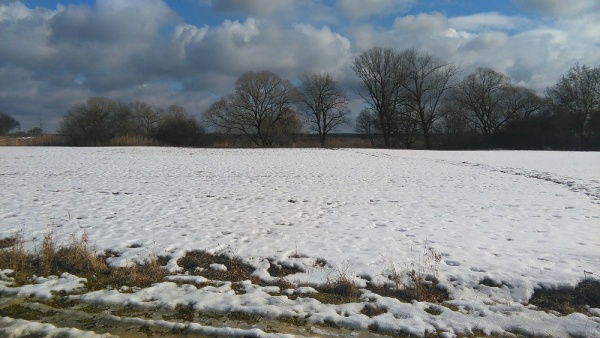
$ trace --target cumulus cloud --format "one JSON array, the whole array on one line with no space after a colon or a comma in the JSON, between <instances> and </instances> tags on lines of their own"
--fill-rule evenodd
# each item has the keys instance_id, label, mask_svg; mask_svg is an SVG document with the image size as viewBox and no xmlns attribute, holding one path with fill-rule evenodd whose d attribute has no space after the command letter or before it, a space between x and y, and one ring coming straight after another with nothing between
<instances>
[{"instance_id":1,"label":"cumulus cloud","mask_svg":"<svg viewBox=\"0 0 600 338\"><path fill-rule=\"evenodd\" d=\"M386 0L366 1L340 0L266 1L201 0L189 1L208 11L223 13L219 22L208 25L185 21L163 0L97 0L93 4L30 8L20 1L0 1L0 45L11 48L0 48L0 110L14 115L26 130L38 125L41 117L47 130L53 131L70 106L93 95L106 96L126 102L138 99L163 107L175 103L183 105L192 113L200 113L217 98L231 90L237 78L245 71L269 69L292 81L305 72L332 71L351 94L358 82L350 67L355 56L374 46L390 47L399 50L410 48L428 52L446 61L460 65L464 76L479 66L489 67L509 75L515 83L531 87L541 92L576 62L596 66L600 64L600 11L593 11L596 1L582 1L569 5L557 2L513 0L539 13L556 16L541 20L491 12L452 17L439 12L404 14L414 0Z\"/></svg>"},{"instance_id":2,"label":"cumulus cloud","mask_svg":"<svg viewBox=\"0 0 600 338\"><path fill-rule=\"evenodd\" d=\"M600 11L600 2L596 0L517 0L512 0L518 5L526 9L531 10L546 15L560 17L571 16L583 13L595 12Z\"/></svg>"},{"instance_id":3,"label":"cumulus cloud","mask_svg":"<svg viewBox=\"0 0 600 338\"><path fill-rule=\"evenodd\" d=\"M341 73L350 61L350 41L326 26L318 27L307 24L284 26L270 20L249 18L243 21L227 20L215 27L197 26L181 22L163 1L123 2L112 0L98 0L94 6L59 6L53 10L27 7L19 2L0 7L0 26L5 34L0 35L0 44L13 47L0 50L0 65L4 81L8 81L0 91L0 95L12 98L2 103L0 109L16 114L24 127L38 120L37 116L25 117L33 111L41 112L53 127L73 103L84 101L90 95L101 95L123 100L146 99L152 103L178 103L197 113L208 107L212 99L231 89L238 76L247 70L270 69L284 77L292 79L305 71L329 71ZM20 101L32 102L32 106L23 106ZM165 33L164 27L173 27ZM170 83L179 83L174 88Z\"/></svg>"},{"instance_id":4,"label":"cumulus cloud","mask_svg":"<svg viewBox=\"0 0 600 338\"><path fill-rule=\"evenodd\" d=\"M357 19L367 17L373 15L377 15L395 13L408 9L415 3L415 0L372 0L368 1L358 0L337 0L337 5L345 15L353 19Z\"/></svg>"},{"instance_id":5,"label":"cumulus cloud","mask_svg":"<svg viewBox=\"0 0 600 338\"><path fill-rule=\"evenodd\" d=\"M122 1L118 0L97 0L93 7L85 6L70 6L62 7L51 20L50 27L52 31L52 37L56 42L83 43L134 43L154 37L161 26L170 21L175 20L176 14L165 4L159 0L151 0L147 1L137 0Z\"/></svg>"},{"instance_id":6,"label":"cumulus cloud","mask_svg":"<svg viewBox=\"0 0 600 338\"><path fill-rule=\"evenodd\" d=\"M327 69L334 71L340 68L344 61L349 59L350 53L350 44L349 40L332 31L328 27L316 28L310 25L300 24L286 28L270 22L250 18L243 22L231 21L225 21L222 25L208 30L202 38L189 41L184 47L186 54L186 58L190 63L191 68L201 71L214 71L233 76L237 76L246 71L261 69L269 69L276 72L282 76L295 76L303 71L322 70Z\"/></svg>"},{"instance_id":7,"label":"cumulus cloud","mask_svg":"<svg viewBox=\"0 0 600 338\"><path fill-rule=\"evenodd\" d=\"M449 22L452 27L459 30L473 31L488 30L512 30L526 26L530 24L532 20L522 17L513 17L499 14L494 12L488 13L481 13L465 16L454 17L449 19Z\"/></svg>"},{"instance_id":8,"label":"cumulus cloud","mask_svg":"<svg viewBox=\"0 0 600 338\"><path fill-rule=\"evenodd\" d=\"M426 34L438 32L448 25L448 19L440 13L426 14L428 13L421 13L417 15L409 15L396 18L393 25L395 30L410 31L421 34Z\"/></svg>"},{"instance_id":9,"label":"cumulus cloud","mask_svg":"<svg viewBox=\"0 0 600 338\"><path fill-rule=\"evenodd\" d=\"M448 17L439 13L423 13L398 17L389 29L378 29L364 24L351 31L351 40L357 52L376 46L390 47L400 50L411 48L431 53L441 59L460 65L463 76L472 72L478 67L488 67L507 74L515 83L529 87L542 93L546 87L551 85L576 62L593 66L599 64L600 37L595 35L596 20L560 20L550 23L535 23L530 19L519 17L511 17L494 13L487 13L458 17Z\"/></svg>"},{"instance_id":10,"label":"cumulus cloud","mask_svg":"<svg viewBox=\"0 0 600 338\"><path fill-rule=\"evenodd\" d=\"M241 0L213 0L211 3L213 9L220 12L236 13L256 17L270 17L274 15L291 14L294 10L296 5L293 0L280 0L276 1L268 0L255 0L251 1Z\"/></svg>"}]
</instances>

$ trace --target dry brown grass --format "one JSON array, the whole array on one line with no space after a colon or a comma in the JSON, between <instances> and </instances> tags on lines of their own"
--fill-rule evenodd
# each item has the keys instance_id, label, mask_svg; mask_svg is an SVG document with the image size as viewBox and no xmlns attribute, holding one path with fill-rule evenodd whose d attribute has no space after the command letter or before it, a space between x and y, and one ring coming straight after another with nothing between
<instances>
[{"instance_id":1,"label":"dry brown grass","mask_svg":"<svg viewBox=\"0 0 600 338\"><path fill-rule=\"evenodd\" d=\"M300 268L293 266L283 266L274 262L275 261L269 260L270 265L268 269L269 274L273 277L283 277L295 274L300 272L304 272Z\"/></svg>"},{"instance_id":2,"label":"dry brown grass","mask_svg":"<svg viewBox=\"0 0 600 338\"><path fill-rule=\"evenodd\" d=\"M42 241L41 247L38 253L39 265L42 275L49 275L53 273L54 267L54 263L56 259L56 242L54 230L53 229L45 234Z\"/></svg>"},{"instance_id":3,"label":"dry brown grass","mask_svg":"<svg viewBox=\"0 0 600 338\"><path fill-rule=\"evenodd\" d=\"M382 287L369 287L370 290L381 295L396 298L402 301L409 302L413 300L440 303L449 299L449 294L445 289L438 287L438 281L437 276L441 259L441 255L431 248L425 248L418 262L414 262L408 266L405 270L401 271L397 269L394 263L390 259L390 267L386 272L387 277L393 284L393 286L385 285Z\"/></svg>"},{"instance_id":4,"label":"dry brown grass","mask_svg":"<svg viewBox=\"0 0 600 338\"><path fill-rule=\"evenodd\" d=\"M369 304L365 304L365 305L361 311L361 313L371 318L382 314L387 313L387 309L384 308L374 304L368 303Z\"/></svg>"},{"instance_id":5,"label":"dry brown grass","mask_svg":"<svg viewBox=\"0 0 600 338\"><path fill-rule=\"evenodd\" d=\"M70 242L63 246L58 246L54 231L50 230L44 236L39 249L34 253L25 252L23 236L19 233L6 242L12 242L13 246L0 251L0 269L13 269L12 277L16 285L23 285L28 283L33 275L47 276L52 275L60 275L66 272L87 279L86 289L95 290L106 288L118 288L122 286L135 287L146 287L163 280L165 273L160 265L157 257L153 257L147 262L143 264L135 264L129 267L111 267L106 264L105 255L96 253L89 245L87 233L83 233L80 237L71 236Z\"/></svg>"},{"instance_id":6,"label":"dry brown grass","mask_svg":"<svg viewBox=\"0 0 600 338\"><path fill-rule=\"evenodd\" d=\"M215 255L202 251L191 251L186 253L186 255L178 260L177 264L183 268L191 274L198 275L214 280L237 282L248 280L259 282L257 278L252 275L254 268L242 262L239 258L228 256L224 254ZM210 264L223 264L227 269L227 271L214 270L210 268Z\"/></svg>"},{"instance_id":7,"label":"dry brown grass","mask_svg":"<svg viewBox=\"0 0 600 338\"><path fill-rule=\"evenodd\" d=\"M126 135L124 136L118 136L110 140L109 146L160 146L161 143L151 138L145 136L137 135Z\"/></svg>"},{"instance_id":8,"label":"dry brown grass","mask_svg":"<svg viewBox=\"0 0 600 338\"><path fill-rule=\"evenodd\" d=\"M343 267L334 274L327 277L327 278L324 284L314 286L318 293L307 294L300 296L315 298L323 303L334 304L339 304L360 302L360 290L349 272L347 267Z\"/></svg>"},{"instance_id":9,"label":"dry brown grass","mask_svg":"<svg viewBox=\"0 0 600 338\"><path fill-rule=\"evenodd\" d=\"M336 294L342 296L353 298L358 298L360 295L360 291L356 284L348 275L344 274L340 274L333 279L329 279L322 285L318 286L317 290L325 293Z\"/></svg>"},{"instance_id":10,"label":"dry brown grass","mask_svg":"<svg viewBox=\"0 0 600 338\"><path fill-rule=\"evenodd\" d=\"M65 136L57 135L43 134L45 135L41 135L29 137L0 137L0 146L64 146L68 145L68 140Z\"/></svg>"},{"instance_id":11,"label":"dry brown grass","mask_svg":"<svg viewBox=\"0 0 600 338\"><path fill-rule=\"evenodd\" d=\"M13 246L15 243L17 239L13 237L6 237L8 238L4 238L0 239L0 249L8 248Z\"/></svg>"},{"instance_id":12,"label":"dry brown grass","mask_svg":"<svg viewBox=\"0 0 600 338\"><path fill-rule=\"evenodd\" d=\"M19 232L4 242L7 243L12 242L12 246L4 249L0 251L0 269L9 269L13 270L12 277L17 285L23 285L28 281L35 271L33 257L25 251L23 234Z\"/></svg>"},{"instance_id":13,"label":"dry brown grass","mask_svg":"<svg viewBox=\"0 0 600 338\"><path fill-rule=\"evenodd\" d=\"M546 311L552 310L564 314L569 314L575 312L587 313L588 308L600 308L600 280L588 278L578 283L575 288L553 289L541 288L536 290L530 299L529 303L535 305L540 309Z\"/></svg>"}]
</instances>

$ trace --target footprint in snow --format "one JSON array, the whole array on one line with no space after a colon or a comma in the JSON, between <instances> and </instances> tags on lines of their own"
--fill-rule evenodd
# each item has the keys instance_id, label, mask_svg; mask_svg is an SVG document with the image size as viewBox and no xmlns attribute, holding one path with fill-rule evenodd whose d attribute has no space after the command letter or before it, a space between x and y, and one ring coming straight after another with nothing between
<instances>
[{"instance_id":1,"label":"footprint in snow","mask_svg":"<svg viewBox=\"0 0 600 338\"><path fill-rule=\"evenodd\" d=\"M460 266L461 264L459 262L451 260L448 260L444 261L447 265L452 266Z\"/></svg>"}]
</instances>

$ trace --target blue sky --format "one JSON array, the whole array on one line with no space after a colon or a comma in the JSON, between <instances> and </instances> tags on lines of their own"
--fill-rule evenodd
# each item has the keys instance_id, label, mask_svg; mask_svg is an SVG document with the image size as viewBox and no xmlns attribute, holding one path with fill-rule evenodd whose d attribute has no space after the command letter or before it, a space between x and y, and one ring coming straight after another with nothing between
<instances>
[{"instance_id":1,"label":"blue sky","mask_svg":"<svg viewBox=\"0 0 600 338\"><path fill-rule=\"evenodd\" d=\"M535 11L528 11L514 2L507 0L430 0L428 1L416 1L399 13L406 15L434 12L438 12L449 17L468 15L487 12L494 12L506 15L519 15L540 18ZM242 12L228 12L211 10L211 1L204 0L171 0L165 2L187 23L199 26L207 25L212 26L218 25L225 20L244 20L247 16ZM41 7L53 9L60 5L64 6L73 5L77 6L84 5L93 7L95 0L73 0L57 1L35 0L24 0L23 3L30 7ZM398 13L391 13L387 15L378 15L368 18L368 22L374 25L385 26L390 26L393 22ZM324 1L332 6L336 1ZM338 28L342 29L345 25L341 23Z\"/></svg>"},{"instance_id":2,"label":"blue sky","mask_svg":"<svg viewBox=\"0 0 600 338\"><path fill-rule=\"evenodd\" d=\"M178 103L198 117L217 98L231 91L237 78L245 71L268 69L292 81L305 72L331 72L350 94L356 89L357 80L350 67L353 60L359 53L375 46L387 47L402 50L410 48L430 53L441 60L459 65L461 70L457 80L480 67L492 68L509 76L514 84L530 87L541 94L574 64L600 65L600 1L594 0L431 0L158 0L74 0L56 1L34 0L0 0L0 104L0 110L15 116L26 130L38 125L41 119L47 131L54 131L60 120L73 104L82 102L91 96L104 96L125 102L141 100L161 108ZM362 105L359 97L353 97L353 109L358 111Z\"/></svg>"}]
</instances>

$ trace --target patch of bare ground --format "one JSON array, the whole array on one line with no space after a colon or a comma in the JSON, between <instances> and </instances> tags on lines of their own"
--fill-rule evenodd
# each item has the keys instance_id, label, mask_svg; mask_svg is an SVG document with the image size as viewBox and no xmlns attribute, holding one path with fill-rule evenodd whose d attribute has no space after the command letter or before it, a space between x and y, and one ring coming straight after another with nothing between
<instances>
[{"instance_id":1,"label":"patch of bare ground","mask_svg":"<svg viewBox=\"0 0 600 338\"><path fill-rule=\"evenodd\" d=\"M269 260L270 266L267 270L272 277L284 277L298 273L303 272L305 272L303 270L296 266L284 265L277 263L272 260Z\"/></svg>"},{"instance_id":2,"label":"patch of bare ground","mask_svg":"<svg viewBox=\"0 0 600 338\"><path fill-rule=\"evenodd\" d=\"M440 288L437 284L424 283L417 286L401 288L385 286L383 287L368 287L367 289L379 295L387 297L395 298L403 302L410 302L414 300L421 302L427 302L440 304L450 299L449 293L444 288Z\"/></svg>"},{"instance_id":3,"label":"patch of bare ground","mask_svg":"<svg viewBox=\"0 0 600 338\"><path fill-rule=\"evenodd\" d=\"M239 282L246 280L250 280L254 282L260 283L259 279L251 274L255 271L253 267L243 262L238 258L220 254L215 255L202 251L190 251L185 254L185 256L180 258L176 263L192 275L202 276L208 279L224 281ZM214 263L225 267L226 269L215 268Z\"/></svg>"}]
</instances>

